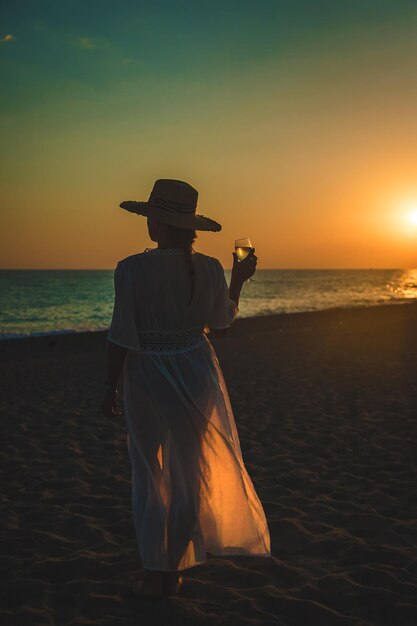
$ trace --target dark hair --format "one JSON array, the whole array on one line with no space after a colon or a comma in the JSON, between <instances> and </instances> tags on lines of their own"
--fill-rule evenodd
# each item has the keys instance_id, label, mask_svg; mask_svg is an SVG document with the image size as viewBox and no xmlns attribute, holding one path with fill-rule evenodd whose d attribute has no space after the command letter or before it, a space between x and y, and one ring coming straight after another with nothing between
<instances>
[{"instance_id":1,"label":"dark hair","mask_svg":"<svg viewBox=\"0 0 417 626\"><path fill-rule=\"evenodd\" d=\"M189 271L191 280L191 285L190 302L192 300L195 288L195 284L196 274L192 255L193 253L193 244L197 236L196 231L195 230L178 227L171 225L165 224L166 231L175 246L184 248L186 265Z\"/></svg>"}]
</instances>

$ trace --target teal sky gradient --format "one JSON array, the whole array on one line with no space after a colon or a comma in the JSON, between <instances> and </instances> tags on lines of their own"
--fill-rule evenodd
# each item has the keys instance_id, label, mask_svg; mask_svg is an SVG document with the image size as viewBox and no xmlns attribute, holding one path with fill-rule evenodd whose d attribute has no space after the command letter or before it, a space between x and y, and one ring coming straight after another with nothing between
<instances>
[{"instance_id":1,"label":"teal sky gradient","mask_svg":"<svg viewBox=\"0 0 417 626\"><path fill-rule=\"evenodd\" d=\"M201 234L199 249L218 255L226 266L230 264L230 243L235 237L251 235L259 248L260 267L417 267L417 240L410 232L402 240L387 198L417 198L417 170L415 152L417 137L417 2L404 0L286 1L103 1L13 2L0 11L0 72L1 76L0 127L3 147L0 158L0 208L4 239L0 260L1 267L113 267L116 260L148 244L143 224L133 232L131 219L114 209L123 198L146 199L155 177L185 178L200 190L201 210L223 223L223 230L216 240ZM68 243L79 237L77 250Z\"/></svg>"}]
</instances>

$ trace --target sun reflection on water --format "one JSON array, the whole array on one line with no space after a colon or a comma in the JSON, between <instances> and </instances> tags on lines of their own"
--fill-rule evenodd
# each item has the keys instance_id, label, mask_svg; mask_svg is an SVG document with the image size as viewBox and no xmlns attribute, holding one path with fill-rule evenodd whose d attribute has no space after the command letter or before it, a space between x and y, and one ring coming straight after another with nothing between
<instances>
[{"instance_id":1,"label":"sun reflection on water","mask_svg":"<svg viewBox=\"0 0 417 626\"><path fill-rule=\"evenodd\" d=\"M386 285L388 289L395 297L399 297L407 299L417 299L417 269L412 269L410 270L405 270L403 275L401 276L395 284L389 283Z\"/></svg>"}]
</instances>

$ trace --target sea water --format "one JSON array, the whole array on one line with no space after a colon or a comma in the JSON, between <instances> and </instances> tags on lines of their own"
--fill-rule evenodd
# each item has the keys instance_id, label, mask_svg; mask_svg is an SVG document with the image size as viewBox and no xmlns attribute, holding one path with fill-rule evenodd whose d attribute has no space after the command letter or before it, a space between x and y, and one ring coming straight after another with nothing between
<instances>
[{"instance_id":1,"label":"sea water","mask_svg":"<svg viewBox=\"0 0 417 626\"><path fill-rule=\"evenodd\" d=\"M0 270L0 339L42 334L108 329L112 314L114 293L113 280L113 270ZM253 280L244 284L239 305L239 316L244 317L344 307L368 306L409 302L417 299L417 270L386 269L346 270L309 270L258 270ZM230 271L226 271L226 280L230 281Z\"/></svg>"}]
</instances>

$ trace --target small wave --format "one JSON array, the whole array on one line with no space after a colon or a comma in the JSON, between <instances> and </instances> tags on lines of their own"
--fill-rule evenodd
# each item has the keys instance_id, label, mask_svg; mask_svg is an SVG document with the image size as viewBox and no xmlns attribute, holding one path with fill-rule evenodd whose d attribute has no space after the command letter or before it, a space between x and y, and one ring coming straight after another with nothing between
<instances>
[{"instance_id":1,"label":"small wave","mask_svg":"<svg viewBox=\"0 0 417 626\"><path fill-rule=\"evenodd\" d=\"M77 334L89 332L103 332L108 330L108 328L78 328L80 329L75 329L53 330L36 332L20 333L0 333L0 341L6 340L17 339L23 339L33 337L54 336L58 335Z\"/></svg>"}]
</instances>

